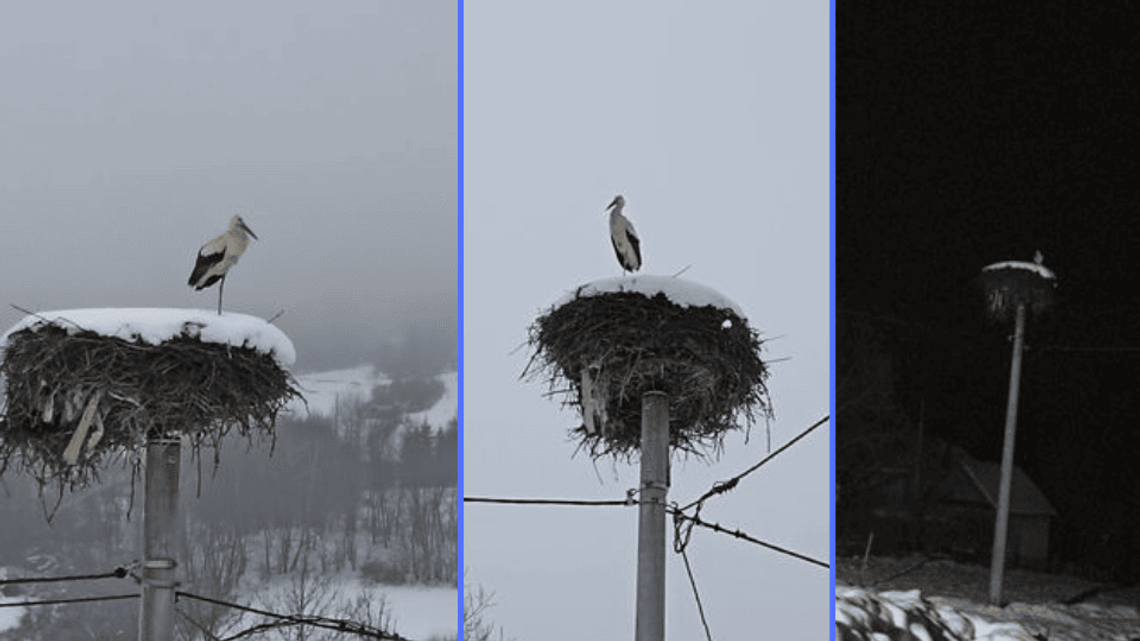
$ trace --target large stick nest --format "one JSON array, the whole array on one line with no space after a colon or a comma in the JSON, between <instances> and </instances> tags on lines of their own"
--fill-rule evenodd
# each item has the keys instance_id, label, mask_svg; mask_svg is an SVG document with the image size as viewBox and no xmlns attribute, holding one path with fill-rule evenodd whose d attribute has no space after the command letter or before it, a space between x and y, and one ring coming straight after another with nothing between
<instances>
[{"instance_id":1,"label":"large stick nest","mask_svg":"<svg viewBox=\"0 0 1140 641\"><path fill-rule=\"evenodd\" d=\"M1023 306L1034 315L1039 315L1051 307L1054 301L1056 288L1056 280L1041 273L1052 274L1030 263L1009 262L986 268L980 273L979 282L985 298L986 310L989 317L999 322L1007 322L1013 319L1018 306Z\"/></svg>"},{"instance_id":2,"label":"large stick nest","mask_svg":"<svg viewBox=\"0 0 1140 641\"><path fill-rule=\"evenodd\" d=\"M564 404L577 406L584 422L570 433L594 459L608 454L629 458L640 449L642 393L653 390L665 392L669 398L670 447L700 456L720 450L725 432L740 428L741 418L750 426L758 417L771 418L771 409L765 382L770 372L759 356L762 343L757 333L732 310L713 307L681 307L660 293L651 298L635 292L613 292L579 297L540 316L529 329L529 345L535 351L522 376L546 380L552 393L564 393ZM588 371L589 382L604 408L604 420L589 431L586 400L590 390L583 391L583 370Z\"/></svg>"},{"instance_id":3,"label":"large stick nest","mask_svg":"<svg viewBox=\"0 0 1140 641\"><path fill-rule=\"evenodd\" d=\"M6 381L6 407L0 407L0 475L13 462L44 485L50 481L77 490L98 479L98 471L119 455L126 454L152 438L187 437L196 455L203 443L218 449L221 438L233 430L248 438L273 436L277 413L294 397L300 397L294 378L271 357L254 349L201 341L187 334L154 345L48 324L10 334L0 365L0 381Z\"/></svg>"}]
</instances>

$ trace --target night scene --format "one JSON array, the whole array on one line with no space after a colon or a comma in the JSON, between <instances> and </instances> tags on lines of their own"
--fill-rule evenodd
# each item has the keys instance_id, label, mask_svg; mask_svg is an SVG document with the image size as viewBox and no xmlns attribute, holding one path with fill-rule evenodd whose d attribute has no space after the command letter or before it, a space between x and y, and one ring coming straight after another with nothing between
<instances>
[{"instance_id":1,"label":"night scene","mask_svg":"<svg viewBox=\"0 0 1140 641\"><path fill-rule=\"evenodd\" d=\"M944 638L1140 638L1140 478L1133 466L1140 447L1140 278L1140 170L1137 159L1140 105L1140 8L1131 3L949 3L924 1L859 3L836 8L835 167L836 619L839 638L858 638L860 603L892 599L909 612L922 611ZM1002 583L996 600L992 589L1005 434L1014 427ZM1113 613L1112 637L1095 636L1086 612ZM1017 307L1023 309L1019 343Z\"/></svg>"}]
</instances>

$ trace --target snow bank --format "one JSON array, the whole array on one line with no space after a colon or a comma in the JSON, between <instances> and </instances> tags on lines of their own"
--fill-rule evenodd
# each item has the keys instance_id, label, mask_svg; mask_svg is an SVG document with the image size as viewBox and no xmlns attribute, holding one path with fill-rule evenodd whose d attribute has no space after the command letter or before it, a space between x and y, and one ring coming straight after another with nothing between
<instances>
[{"instance_id":1,"label":"snow bank","mask_svg":"<svg viewBox=\"0 0 1140 641\"><path fill-rule=\"evenodd\" d=\"M661 292L673 303L682 307L702 307L711 305L721 309L730 309L743 319L747 317L738 305L726 296L707 286L676 277L655 275L639 275L635 276L607 278L588 283L565 295L554 305L557 308L579 297L615 292L638 292L650 298Z\"/></svg>"},{"instance_id":2,"label":"snow bank","mask_svg":"<svg viewBox=\"0 0 1140 641\"><path fill-rule=\"evenodd\" d=\"M1074 605L1014 603L1004 607L979 604L963 599L937 597L923 598L918 590L878 593L866 589L836 585L835 621L837 641L884 639L918 639L932 641L1035 641L1041 639L1056 641L1080 641L1125 640L1140 638L1140 615L1134 607L1121 606L1107 607L1087 603Z\"/></svg>"},{"instance_id":3,"label":"snow bank","mask_svg":"<svg viewBox=\"0 0 1140 641\"><path fill-rule=\"evenodd\" d=\"M41 312L27 316L0 337L0 350L4 349L9 335L27 328L34 328L47 324L92 331L104 336L113 337L155 345L178 336L191 336L205 342L248 347L272 356L283 367L290 367L296 360L294 345L279 329L259 318L239 313L226 312L219 316L215 311L196 309L162 308L98 308Z\"/></svg>"}]
</instances>

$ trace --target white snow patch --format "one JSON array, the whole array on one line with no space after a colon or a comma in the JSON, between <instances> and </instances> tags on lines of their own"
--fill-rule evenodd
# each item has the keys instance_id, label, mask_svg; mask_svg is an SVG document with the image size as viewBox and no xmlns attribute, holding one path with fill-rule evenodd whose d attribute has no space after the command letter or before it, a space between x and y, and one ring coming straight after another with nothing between
<instances>
[{"instance_id":1,"label":"white snow patch","mask_svg":"<svg viewBox=\"0 0 1140 641\"><path fill-rule=\"evenodd\" d=\"M1040 264L1018 261L1004 261L989 265L983 268L983 271L990 271L1004 269L1017 269L1031 271L1036 273L1046 279L1052 280L1056 278L1052 271Z\"/></svg>"},{"instance_id":2,"label":"white snow patch","mask_svg":"<svg viewBox=\"0 0 1140 641\"><path fill-rule=\"evenodd\" d=\"M458 590L453 587L399 586L374 585L368 584L355 577L346 577L334 586L339 592L339 603L351 603L361 594L368 591L385 599L387 613L391 615L391 630L406 638L421 640L454 637L458 635ZM253 598L253 606L272 610L291 588L289 580L276 580Z\"/></svg>"},{"instance_id":3,"label":"white snow patch","mask_svg":"<svg viewBox=\"0 0 1140 641\"><path fill-rule=\"evenodd\" d=\"M27 609L26 607L4 607L0 609L0 632L2 632L19 627L20 621L24 615ZM22 597L6 597L0 593L0 604L11 603L15 603L25 599Z\"/></svg>"},{"instance_id":4,"label":"white snow patch","mask_svg":"<svg viewBox=\"0 0 1140 641\"><path fill-rule=\"evenodd\" d=\"M37 329L50 324L69 329L94 331L100 335L155 345L179 336L195 337L204 342L248 347L273 356L282 367L290 367L295 361L295 350L292 343L281 330L261 319L250 315L228 312L218 315L215 311L196 309L164 308L96 308L40 312L27 316L0 337L0 350L5 347L9 335L27 328Z\"/></svg>"},{"instance_id":5,"label":"white snow patch","mask_svg":"<svg viewBox=\"0 0 1140 641\"><path fill-rule=\"evenodd\" d=\"M415 423L425 423L437 429L443 429L452 419L457 418L458 408L458 372L450 372L439 375L437 378L445 384L445 391L442 397L430 408L422 412L413 413L408 417Z\"/></svg>"},{"instance_id":6,"label":"white snow patch","mask_svg":"<svg viewBox=\"0 0 1140 641\"><path fill-rule=\"evenodd\" d=\"M362 365L354 368L314 373L299 374L295 376L300 390L307 404L308 414L329 417L333 416L338 404L366 403L371 400L375 386L388 384L391 380L372 365ZM284 411L304 417L307 405L299 399L293 399Z\"/></svg>"},{"instance_id":7,"label":"white snow patch","mask_svg":"<svg viewBox=\"0 0 1140 641\"><path fill-rule=\"evenodd\" d=\"M414 639L429 639L437 637L455 637L458 633L458 592L455 588L425 587L384 587L379 590L385 594L394 616L396 631L406 637Z\"/></svg>"},{"instance_id":8,"label":"white snow patch","mask_svg":"<svg viewBox=\"0 0 1140 641\"><path fill-rule=\"evenodd\" d=\"M653 275L636 275L601 279L581 286L560 298L554 307L561 307L577 298L612 292L636 292L651 298L661 292L673 303L682 307L702 307L711 305L721 309L730 309L742 318L746 318L742 308L726 296L707 286L691 281L671 276Z\"/></svg>"},{"instance_id":9,"label":"white snow patch","mask_svg":"<svg viewBox=\"0 0 1140 641\"><path fill-rule=\"evenodd\" d=\"M26 607L10 607L0 607L0 632L2 632L19 627L21 619L27 611ZM9 597L0 592L0 604L15 603L28 600L26 597L22 596ZM0 568L0 579L5 579L9 578L7 568Z\"/></svg>"}]
</instances>

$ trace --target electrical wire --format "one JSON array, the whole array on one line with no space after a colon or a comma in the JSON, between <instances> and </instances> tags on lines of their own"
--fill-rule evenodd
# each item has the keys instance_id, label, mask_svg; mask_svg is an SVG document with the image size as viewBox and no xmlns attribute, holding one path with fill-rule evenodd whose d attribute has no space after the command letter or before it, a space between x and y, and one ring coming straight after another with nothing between
<instances>
[{"instance_id":1,"label":"electrical wire","mask_svg":"<svg viewBox=\"0 0 1140 641\"><path fill-rule=\"evenodd\" d=\"M626 500L575 500L553 499L525 499L503 498L469 497L464 497L463 502L484 503L513 504L542 505L560 505L583 506L623 506L635 504L636 503Z\"/></svg>"},{"instance_id":2,"label":"electrical wire","mask_svg":"<svg viewBox=\"0 0 1140 641\"><path fill-rule=\"evenodd\" d=\"M287 615L202 596L187 592L177 591L176 596L180 598L184 597L277 619L277 623L260 624L229 638L236 639L287 625L306 625L390 641L411 641L400 635L353 621L306 615ZM114 595L50 599L0 603L0 608L86 603L140 598L140 593ZM0 581L3 585L103 579L110 578L125 578L129 572L126 567L120 567L109 573L5 580Z\"/></svg>"},{"instance_id":3,"label":"electrical wire","mask_svg":"<svg viewBox=\"0 0 1140 641\"><path fill-rule=\"evenodd\" d=\"M710 629L707 622L693 573L687 556L687 552L682 548L681 553L694 595L701 621L705 630L708 641L712 641L712 637Z\"/></svg>"},{"instance_id":4,"label":"electrical wire","mask_svg":"<svg viewBox=\"0 0 1140 641\"><path fill-rule=\"evenodd\" d=\"M39 583L61 582L87 580L94 580L112 578L124 578L128 576L129 569L124 566L120 566L111 572L98 574L92 574L74 575L54 577L29 577L14 579L6 579L0 580L0 586L5 585L11 585Z\"/></svg>"},{"instance_id":5,"label":"electrical wire","mask_svg":"<svg viewBox=\"0 0 1140 641\"><path fill-rule=\"evenodd\" d=\"M259 625L227 638L232 640L285 625L307 625L336 631L353 633L362 636L390 641L411 641L397 634L352 621L309 615L286 615L181 591L175 593L178 598L183 597L277 619L280 623Z\"/></svg>"},{"instance_id":6,"label":"electrical wire","mask_svg":"<svg viewBox=\"0 0 1140 641\"><path fill-rule=\"evenodd\" d=\"M683 512L702 503L710 497L727 492L735 487L741 479L755 471L781 453L822 425L828 422L830 416L825 416L753 466L726 481L715 483L712 488L698 499L679 509Z\"/></svg>"},{"instance_id":7,"label":"electrical wire","mask_svg":"<svg viewBox=\"0 0 1140 641\"><path fill-rule=\"evenodd\" d=\"M696 525L733 536L793 557L826 568L831 566L827 563L813 558L757 539L739 530L730 530L721 526L717 523L711 523L702 520L698 517L685 515L675 508L669 508L669 511L674 512L676 518L688 520Z\"/></svg>"},{"instance_id":8,"label":"electrical wire","mask_svg":"<svg viewBox=\"0 0 1140 641\"><path fill-rule=\"evenodd\" d=\"M141 595L138 593L126 594L104 596L86 597L32 601L0 603L0 608L12 607L67 604L130 599L137 598Z\"/></svg>"}]
</instances>

